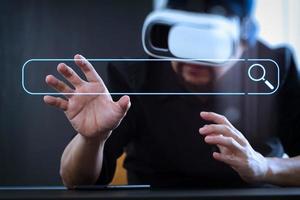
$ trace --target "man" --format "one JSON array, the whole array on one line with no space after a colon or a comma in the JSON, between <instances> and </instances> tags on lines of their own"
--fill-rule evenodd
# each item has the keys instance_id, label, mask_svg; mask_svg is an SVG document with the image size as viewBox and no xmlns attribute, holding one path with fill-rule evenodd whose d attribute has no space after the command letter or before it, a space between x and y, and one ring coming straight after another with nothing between
<instances>
[{"instance_id":1,"label":"man","mask_svg":"<svg viewBox=\"0 0 300 200\"><path fill-rule=\"evenodd\" d=\"M64 64L58 64L58 71L73 85L74 89L51 75L46 77L46 83L61 93L74 93L64 98L45 96L44 101L48 104L62 109L74 128L78 133L66 148L61 159L61 174L64 184L71 189L76 185L107 184L111 181L115 170L116 160L125 150L128 154L125 162L129 184L147 184L158 186L236 187L263 184L286 185L300 185L300 179L299 112L297 108L299 86L296 67L291 52L284 48L271 49L251 37L255 31L251 29L247 39L240 38L234 58L267 58L276 60L280 66L281 78L281 85L276 95L266 96L226 96L222 97L204 96L131 96L123 96L117 101L113 101L104 83L91 64L81 55L75 55L75 63L85 74L87 81L82 80L71 68ZM166 62L162 63L141 63L125 66L110 66L108 70L110 91L121 92L147 92L156 91L167 92L171 90L178 92L208 92L215 89L216 85L229 83L234 78L240 77L240 84L229 88L238 89L245 89L244 79L236 74L243 74L243 64L235 63L220 67L211 67L212 64L198 63ZM229 18L238 17L242 22L251 17L253 10L253 1L192 1L181 1L171 0L165 5L169 8L190 12L219 13ZM105 93L107 95L83 96L75 93ZM287 153L291 158L284 158Z\"/></svg>"}]
</instances>

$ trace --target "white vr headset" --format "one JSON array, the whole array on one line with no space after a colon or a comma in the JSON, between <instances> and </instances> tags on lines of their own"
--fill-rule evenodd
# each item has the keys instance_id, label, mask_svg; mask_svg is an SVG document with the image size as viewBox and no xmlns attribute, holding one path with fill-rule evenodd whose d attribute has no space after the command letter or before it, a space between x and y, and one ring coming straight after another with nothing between
<instances>
[{"instance_id":1,"label":"white vr headset","mask_svg":"<svg viewBox=\"0 0 300 200\"><path fill-rule=\"evenodd\" d=\"M192 13L192 12L174 10L170 9L162 9L151 13L145 20L142 33L143 46L146 53L153 57L167 59L179 59L200 60L209 64L222 64L235 56L240 38L240 28L238 19L230 19L220 15Z\"/></svg>"}]
</instances>

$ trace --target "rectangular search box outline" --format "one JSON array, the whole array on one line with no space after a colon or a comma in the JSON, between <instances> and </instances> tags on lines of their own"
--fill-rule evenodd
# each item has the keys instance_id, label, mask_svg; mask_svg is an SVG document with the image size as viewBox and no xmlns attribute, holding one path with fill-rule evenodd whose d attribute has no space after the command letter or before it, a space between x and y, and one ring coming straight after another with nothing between
<instances>
[{"instance_id":1,"label":"rectangular search box outline","mask_svg":"<svg viewBox=\"0 0 300 200\"><path fill-rule=\"evenodd\" d=\"M277 68L277 86L273 92L267 93L255 93L239 92L241 93L236 92L232 93L228 92L224 93L220 92L221 93L192 93L194 92L188 93L161 93L163 92L155 93L131 93L127 92L123 93L109 93L112 96L130 95L133 96L143 95L154 96L165 95L174 96L178 95L195 96L222 96L220 95L227 96L225 95L232 96L242 96L247 95L251 96L256 95L271 95L277 92L279 88L280 84L280 72L279 65L272 59L227 59L226 62L230 61L243 62L270 62L274 64ZM71 93L57 93L59 92L52 93L32 92L28 90L25 86L25 69L28 64L32 62L71 62L83 60L84 59L29 59L23 64L22 69L22 87L25 92L30 95L36 96L55 95L53 96L60 95L71 95L84 96L107 95L108 93L75 93L77 94ZM127 59L116 59L118 58L110 59L104 58L102 59L85 59L91 62L119 62L123 61L130 62L169 62L173 61L180 62L199 62L203 61L207 62L218 61L226 61L222 59L137 59L133 58Z\"/></svg>"}]
</instances>

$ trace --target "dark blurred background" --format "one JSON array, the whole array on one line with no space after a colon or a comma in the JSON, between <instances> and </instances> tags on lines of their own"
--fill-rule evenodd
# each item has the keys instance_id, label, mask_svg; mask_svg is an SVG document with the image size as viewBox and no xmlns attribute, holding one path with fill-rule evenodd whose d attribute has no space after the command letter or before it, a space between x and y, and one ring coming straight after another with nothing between
<instances>
[{"instance_id":1,"label":"dark blurred background","mask_svg":"<svg viewBox=\"0 0 300 200\"><path fill-rule=\"evenodd\" d=\"M75 133L62 112L44 105L41 96L30 96L23 91L21 85L21 66L30 58L72 58L77 52L89 58L118 58L122 57L139 58L145 57L141 43L141 30L144 18L152 8L152 1L148 0L63 0L0 0L0 56L1 60L0 95L0 186L62 185L59 175L59 166L60 158L64 148Z\"/></svg>"}]
</instances>

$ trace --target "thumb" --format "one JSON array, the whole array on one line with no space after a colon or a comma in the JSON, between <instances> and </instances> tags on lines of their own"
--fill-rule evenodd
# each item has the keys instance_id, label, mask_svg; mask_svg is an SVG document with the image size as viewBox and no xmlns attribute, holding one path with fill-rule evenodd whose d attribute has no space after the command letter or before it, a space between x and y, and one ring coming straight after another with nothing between
<instances>
[{"instance_id":1,"label":"thumb","mask_svg":"<svg viewBox=\"0 0 300 200\"><path fill-rule=\"evenodd\" d=\"M126 114L130 107L131 106L130 97L126 95L126 96L121 97L117 103L121 108L124 114Z\"/></svg>"}]
</instances>

